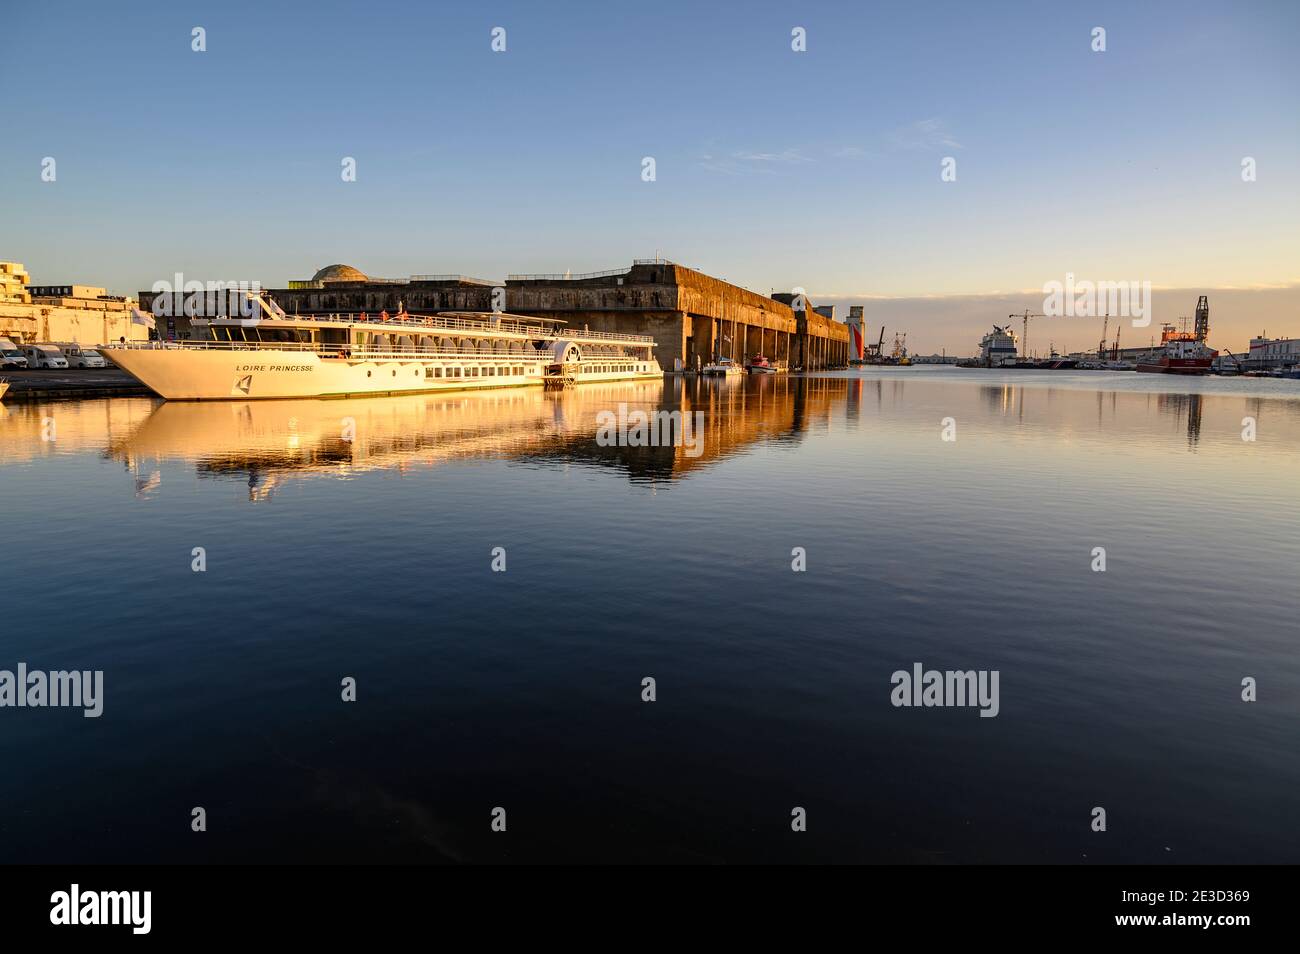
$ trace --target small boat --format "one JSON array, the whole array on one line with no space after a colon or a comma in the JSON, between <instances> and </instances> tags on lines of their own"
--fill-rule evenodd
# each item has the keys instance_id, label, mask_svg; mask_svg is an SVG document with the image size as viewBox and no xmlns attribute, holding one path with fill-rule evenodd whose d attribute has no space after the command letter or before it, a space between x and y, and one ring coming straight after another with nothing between
<instances>
[{"instance_id":1,"label":"small boat","mask_svg":"<svg viewBox=\"0 0 1300 954\"><path fill-rule=\"evenodd\" d=\"M749 362L748 369L751 374L773 374L777 372L776 366L769 361L766 357L761 354L757 354Z\"/></svg>"},{"instance_id":2,"label":"small boat","mask_svg":"<svg viewBox=\"0 0 1300 954\"><path fill-rule=\"evenodd\" d=\"M740 375L744 373L744 369L729 358L723 357L718 357L711 363L703 367L702 373L706 375L725 376Z\"/></svg>"}]
</instances>

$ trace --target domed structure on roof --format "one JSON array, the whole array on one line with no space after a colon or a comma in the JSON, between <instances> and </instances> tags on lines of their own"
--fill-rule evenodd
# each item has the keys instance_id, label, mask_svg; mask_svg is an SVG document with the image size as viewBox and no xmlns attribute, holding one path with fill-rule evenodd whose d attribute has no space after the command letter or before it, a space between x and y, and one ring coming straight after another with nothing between
<instances>
[{"instance_id":1,"label":"domed structure on roof","mask_svg":"<svg viewBox=\"0 0 1300 954\"><path fill-rule=\"evenodd\" d=\"M356 268L343 264L334 264L317 270L311 281L328 282L363 282L368 280L367 276Z\"/></svg>"}]
</instances>

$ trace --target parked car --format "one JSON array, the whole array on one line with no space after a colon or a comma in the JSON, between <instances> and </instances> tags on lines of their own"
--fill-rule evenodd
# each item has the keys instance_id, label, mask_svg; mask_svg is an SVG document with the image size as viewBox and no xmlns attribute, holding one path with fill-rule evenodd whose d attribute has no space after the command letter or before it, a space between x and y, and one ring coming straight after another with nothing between
<instances>
[{"instance_id":1,"label":"parked car","mask_svg":"<svg viewBox=\"0 0 1300 954\"><path fill-rule=\"evenodd\" d=\"M26 357L23 353L10 339L0 337L0 369L10 370L15 369L24 369L28 367L28 362Z\"/></svg>"},{"instance_id":2,"label":"parked car","mask_svg":"<svg viewBox=\"0 0 1300 954\"><path fill-rule=\"evenodd\" d=\"M23 349L28 362L29 368L44 369L65 369L69 367L67 357L53 344L35 344L27 346Z\"/></svg>"},{"instance_id":3,"label":"parked car","mask_svg":"<svg viewBox=\"0 0 1300 954\"><path fill-rule=\"evenodd\" d=\"M70 367L75 368L104 368L107 364L105 358L96 350L83 348L79 346L73 346L62 349Z\"/></svg>"}]
</instances>

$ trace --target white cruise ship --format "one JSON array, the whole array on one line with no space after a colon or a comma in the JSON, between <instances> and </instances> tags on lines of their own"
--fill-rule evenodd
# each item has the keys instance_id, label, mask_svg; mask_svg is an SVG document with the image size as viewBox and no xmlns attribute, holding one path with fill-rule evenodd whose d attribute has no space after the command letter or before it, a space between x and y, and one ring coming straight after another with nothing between
<instances>
[{"instance_id":1,"label":"white cruise ship","mask_svg":"<svg viewBox=\"0 0 1300 954\"><path fill-rule=\"evenodd\" d=\"M1018 339L1014 332L1008 327L995 326L992 331L984 336L980 343L980 356L979 361L981 366L991 368L1001 367L1005 364L1015 364L1018 358Z\"/></svg>"},{"instance_id":2,"label":"white cruise ship","mask_svg":"<svg viewBox=\"0 0 1300 954\"><path fill-rule=\"evenodd\" d=\"M192 318L191 326L202 338L177 342L121 342L106 349L113 362L164 398L175 400L354 397L436 391L661 378L652 337L566 329L562 321L501 313L451 312L427 316L403 315L287 316L255 296L253 317Z\"/></svg>"}]
</instances>

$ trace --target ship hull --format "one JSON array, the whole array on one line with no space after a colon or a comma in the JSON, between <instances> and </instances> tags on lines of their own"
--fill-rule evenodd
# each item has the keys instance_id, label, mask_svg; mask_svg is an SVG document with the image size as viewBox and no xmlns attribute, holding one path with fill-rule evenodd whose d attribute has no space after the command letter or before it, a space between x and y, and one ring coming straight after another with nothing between
<instances>
[{"instance_id":1,"label":"ship hull","mask_svg":"<svg viewBox=\"0 0 1300 954\"><path fill-rule=\"evenodd\" d=\"M1212 359L1187 359L1165 358L1155 362L1138 362L1136 371L1146 373L1159 373L1189 375L1202 375L1210 373Z\"/></svg>"},{"instance_id":2,"label":"ship hull","mask_svg":"<svg viewBox=\"0 0 1300 954\"><path fill-rule=\"evenodd\" d=\"M324 358L312 352L265 350L211 350L163 347L155 349L112 349L113 362L167 400L237 400L358 397L544 385L546 362L521 359L489 359L473 362L404 357L370 359ZM584 382L662 378L657 362L651 361L609 371L582 370L577 380Z\"/></svg>"}]
</instances>

